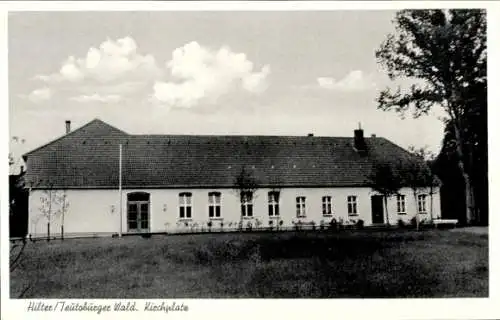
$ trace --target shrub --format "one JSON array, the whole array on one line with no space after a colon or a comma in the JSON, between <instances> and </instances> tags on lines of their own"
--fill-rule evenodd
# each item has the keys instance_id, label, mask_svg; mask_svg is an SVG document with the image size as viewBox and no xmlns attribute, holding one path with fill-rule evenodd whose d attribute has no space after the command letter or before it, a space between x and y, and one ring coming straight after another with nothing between
<instances>
[{"instance_id":1,"label":"shrub","mask_svg":"<svg viewBox=\"0 0 500 320\"><path fill-rule=\"evenodd\" d=\"M398 227L403 228L407 225L405 223L402 219L398 219Z\"/></svg>"},{"instance_id":2,"label":"shrub","mask_svg":"<svg viewBox=\"0 0 500 320\"><path fill-rule=\"evenodd\" d=\"M338 223L336 219L335 218L332 218L331 222L330 220L330 229L333 230L337 229Z\"/></svg>"},{"instance_id":3,"label":"shrub","mask_svg":"<svg viewBox=\"0 0 500 320\"><path fill-rule=\"evenodd\" d=\"M212 221L208 221L210 222L207 222L207 226L209 230L210 230L213 224Z\"/></svg>"},{"instance_id":4,"label":"shrub","mask_svg":"<svg viewBox=\"0 0 500 320\"><path fill-rule=\"evenodd\" d=\"M358 229L363 229L364 227L364 220L360 219L358 221L357 219L356 226Z\"/></svg>"},{"instance_id":5,"label":"shrub","mask_svg":"<svg viewBox=\"0 0 500 320\"><path fill-rule=\"evenodd\" d=\"M253 226L251 221L248 221L247 224L247 230L251 231Z\"/></svg>"},{"instance_id":6,"label":"shrub","mask_svg":"<svg viewBox=\"0 0 500 320\"><path fill-rule=\"evenodd\" d=\"M412 227L416 227L417 225L417 221L416 217L412 217L411 221L410 219L410 224Z\"/></svg>"}]
</instances>

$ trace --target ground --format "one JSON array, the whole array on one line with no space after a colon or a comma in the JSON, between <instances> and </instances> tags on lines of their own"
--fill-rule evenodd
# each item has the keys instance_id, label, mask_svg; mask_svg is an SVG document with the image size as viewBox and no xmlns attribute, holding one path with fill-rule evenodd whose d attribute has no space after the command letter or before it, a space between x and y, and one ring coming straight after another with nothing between
<instances>
[{"instance_id":1,"label":"ground","mask_svg":"<svg viewBox=\"0 0 500 320\"><path fill-rule=\"evenodd\" d=\"M455 232L465 232L470 233L483 235L487 235L488 233L488 227L482 227L474 226L472 227L464 227L455 229L451 229L450 231Z\"/></svg>"},{"instance_id":2,"label":"ground","mask_svg":"<svg viewBox=\"0 0 500 320\"><path fill-rule=\"evenodd\" d=\"M386 231L350 230L328 233L319 231L180 235L156 235L149 238L138 237L82 239L29 242L23 255L22 263L11 274L11 297L42 298L274 298L303 298L412 297L488 297L488 235L465 232L453 232L445 230L428 230L422 231L394 230Z\"/></svg>"}]
</instances>

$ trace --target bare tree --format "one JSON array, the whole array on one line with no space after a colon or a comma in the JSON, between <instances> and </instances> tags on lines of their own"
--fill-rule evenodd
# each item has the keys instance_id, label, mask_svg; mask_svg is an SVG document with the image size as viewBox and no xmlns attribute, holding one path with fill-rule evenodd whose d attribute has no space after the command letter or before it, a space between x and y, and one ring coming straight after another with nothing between
<instances>
[{"instance_id":1,"label":"bare tree","mask_svg":"<svg viewBox=\"0 0 500 320\"><path fill-rule=\"evenodd\" d=\"M61 238L63 241L64 237L64 228L65 214L67 213L69 206L69 202L67 198L67 194L65 189L61 191L57 191L55 199L56 200L57 208L55 212L55 216L61 216Z\"/></svg>"},{"instance_id":2,"label":"bare tree","mask_svg":"<svg viewBox=\"0 0 500 320\"><path fill-rule=\"evenodd\" d=\"M52 221L57 218L61 216L61 237L64 238L64 218L67 211L69 207L69 203L67 199L67 195L65 190L61 190L56 188L54 182L49 180L45 185L45 189L42 191L42 195L40 198L40 202L41 204L39 208L41 215L46 219L47 223L47 241L50 241L50 230Z\"/></svg>"},{"instance_id":3,"label":"bare tree","mask_svg":"<svg viewBox=\"0 0 500 320\"><path fill-rule=\"evenodd\" d=\"M42 190L43 194L40 198L40 205L39 209L42 216L46 219L47 223L47 241L50 241L50 230L51 220L53 217L53 205L55 201L54 191L53 189L53 185L50 181L48 185L47 184L48 189Z\"/></svg>"}]
</instances>

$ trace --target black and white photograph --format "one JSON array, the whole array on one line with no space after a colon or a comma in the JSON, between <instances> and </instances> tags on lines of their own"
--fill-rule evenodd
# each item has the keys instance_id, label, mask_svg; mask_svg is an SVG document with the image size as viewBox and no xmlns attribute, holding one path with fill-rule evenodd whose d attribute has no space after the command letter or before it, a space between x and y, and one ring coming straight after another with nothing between
<instances>
[{"instance_id":1,"label":"black and white photograph","mask_svg":"<svg viewBox=\"0 0 500 320\"><path fill-rule=\"evenodd\" d=\"M397 7L317 10L229 10L176 10L10 11L6 13L8 60L8 220L2 210L2 242L7 242L8 289L1 294L24 304L24 312L54 311L100 311L96 301L109 302L110 312L188 311L179 301L167 307L164 301L188 299L306 299L455 298L487 298L491 297L489 243L490 194L488 162L487 27L488 9L476 6L456 8L431 4L428 8Z\"/></svg>"}]
</instances>

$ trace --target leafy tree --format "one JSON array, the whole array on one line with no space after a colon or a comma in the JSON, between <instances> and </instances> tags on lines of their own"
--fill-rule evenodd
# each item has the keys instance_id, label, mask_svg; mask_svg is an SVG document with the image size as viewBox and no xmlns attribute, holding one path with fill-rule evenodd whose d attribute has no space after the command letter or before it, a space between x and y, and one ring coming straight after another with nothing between
<instances>
[{"instance_id":1,"label":"leafy tree","mask_svg":"<svg viewBox=\"0 0 500 320\"><path fill-rule=\"evenodd\" d=\"M235 178L234 184L236 190L239 195L242 206L245 201L250 197L253 199L255 191L259 188L259 184L257 180L254 176L253 173L244 166L242 166L241 170ZM243 227L243 216L241 211L240 218L240 226Z\"/></svg>"},{"instance_id":2,"label":"leafy tree","mask_svg":"<svg viewBox=\"0 0 500 320\"><path fill-rule=\"evenodd\" d=\"M443 183L441 190L441 198L443 201L443 214L465 221L465 206L463 194L464 184L458 165L458 157L456 152L454 135L451 126L447 125L445 129L445 134L441 151L433 163L433 169ZM471 148L472 152L470 161L473 165L465 164L471 169L471 183L474 189L474 194L477 222L481 224L488 225L488 155L487 138L479 139L478 136L482 136L487 137L487 131L486 127L487 119L485 113L482 117L469 124L474 128L470 130L479 133L472 136L473 140L468 144Z\"/></svg>"},{"instance_id":3,"label":"leafy tree","mask_svg":"<svg viewBox=\"0 0 500 320\"><path fill-rule=\"evenodd\" d=\"M391 163L392 162L381 160L376 160L373 166L372 171L367 178L368 178L371 188L379 193L383 196L386 218L386 222L388 225L390 224L388 211L387 200L388 198L398 194L400 189L403 187L401 177L396 166Z\"/></svg>"},{"instance_id":4,"label":"leafy tree","mask_svg":"<svg viewBox=\"0 0 500 320\"><path fill-rule=\"evenodd\" d=\"M430 209L431 219L433 219L433 207L432 209L433 202L434 186L437 182L427 162L432 160L433 155L424 148L418 149L412 146L408 148L411 155L405 162L407 162L400 168L405 184L411 187L414 199L416 205L418 202L417 197L419 193L425 193L430 195L431 201L431 207ZM417 225L417 229L418 231L419 221L418 204L415 207L415 217Z\"/></svg>"},{"instance_id":5,"label":"leafy tree","mask_svg":"<svg viewBox=\"0 0 500 320\"><path fill-rule=\"evenodd\" d=\"M240 195L246 192L252 192L256 191L259 187L259 184L257 180L254 176L253 173L244 166L243 165L238 175L236 176L235 181L235 186Z\"/></svg>"},{"instance_id":6,"label":"leafy tree","mask_svg":"<svg viewBox=\"0 0 500 320\"><path fill-rule=\"evenodd\" d=\"M475 209L474 198L474 189L470 179L473 163L472 148L474 136L479 139L485 138L478 132L470 131L476 128L472 124L486 112L487 107L485 98L487 85L486 72L486 11L478 9L459 9L455 10L405 10L398 12L394 20L396 32L387 36L375 54L378 61L386 70L390 80L402 79L409 80L413 83L407 90L402 90L400 85L395 91L388 88L381 92L378 98L378 108L385 110L394 110L402 115L412 108L414 117L425 115L435 106L441 107L447 114L446 122L452 130L455 142L454 146L457 157L457 164L464 182L466 209L466 219L469 224L474 218Z\"/></svg>"},{"instance_id":7,"label":"leafy tree","mask_svg":"<svg viewBox=\"0 0 500 320\"><path fill-rule=\"evenodd\" d=\"M22 167L23 162L22 158L15 156L15 152L9 152L8 156L9 162L9 212L10 220L9 224L11 236L26 236L26 228L25 230L27 219L28 193L25 184L25 173ZM20 145L25 143L25 140L13 135L11 139L11 145Z\"/></svg>"}]
</instances>

